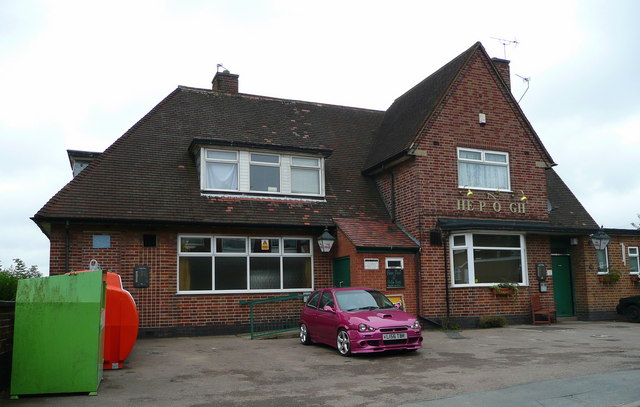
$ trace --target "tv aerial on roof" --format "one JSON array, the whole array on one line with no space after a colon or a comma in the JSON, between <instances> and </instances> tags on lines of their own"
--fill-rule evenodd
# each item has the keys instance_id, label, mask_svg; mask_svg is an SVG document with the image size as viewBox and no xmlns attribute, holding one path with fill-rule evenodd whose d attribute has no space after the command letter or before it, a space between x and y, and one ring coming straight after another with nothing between
<instances>
[{"instance_id":1,"label":"tv aerial on roof","mask_svg":"<svg viewBox=\"0 0 640 407\"><path fill-rule=\"evenodd\" d=\"M515 48L519 43L515 38L512 40L499 38L495 37L490 37L500 42L503 46L504 59L506 60L507 59L506 48L508 46L512 46L512 44Z\"/></svg>"},{"instance_id":2,"label":"tv aerial on roof","mask_svg":"<svg viewBox=\"0 0 640 407\"><path fill-rule=\"evenodd\" d=\"M518 74L515 75L517 76L523 80L525 83L526 81L527 86L524 92L521 96L518 101L518 105L522 99L529 89L531 77L524 77Z\"/></svg>"},{"instance_id":3,"label":"tv aerial on roof","mask_svg":"<svg viewBox=\"0 0 640 407\"><path fill-rule=\"evenodd\" d=\"M217 72L220 72L221 67L223 71L221 72L225 73L229 73L230 71L221 64L219 64L221 63L217 64Z\"/></svg>"}]
</instances>

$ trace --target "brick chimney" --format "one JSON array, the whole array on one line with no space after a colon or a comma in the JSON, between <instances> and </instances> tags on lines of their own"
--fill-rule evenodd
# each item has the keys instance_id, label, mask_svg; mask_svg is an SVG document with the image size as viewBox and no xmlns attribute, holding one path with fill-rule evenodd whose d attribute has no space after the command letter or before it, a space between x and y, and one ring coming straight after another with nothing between
<instances>
[{"instance_id":1,"label":"brick chimney","mask_svg":"<svg viewBox=\"0 0 640 407\"><path fill-rule=\"evenodd\" d=\"M231 74L227 69L221 72L217 72L212 81L212 90L217 91L231 93L238 93L238 81L239 75L235 74Z\"/></svg>"},{"instance_id":2,"label":"brick chimney","mask_svg":"<svg viewBox=\"0 0 640 407\"><path fill-rule=\"evenodd\" d=\"M497 69L501 76L503 80L506 84L509 90L511 90L510 81L510 69L509 67L510 61L494 57L492 61L494 65Z\"/></svg>"}]
</instances>

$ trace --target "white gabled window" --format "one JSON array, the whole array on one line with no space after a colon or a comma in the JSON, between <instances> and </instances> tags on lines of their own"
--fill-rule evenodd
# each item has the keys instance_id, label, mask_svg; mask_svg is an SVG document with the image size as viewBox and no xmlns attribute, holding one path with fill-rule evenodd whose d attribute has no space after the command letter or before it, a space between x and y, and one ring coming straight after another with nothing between
<instances>
[{"instance_id":1,"label":"white gabled window","mask_svg":"<svg viewBox=\"0 0 640 407\"><path fill-rule=\"evenodd\" d=\"M628 247L629 269L631 274L640 274L640 266L639 251L638 247Z\"/></svg>"},{"instance_id":2,"label":"white gabled window","mask_svg":"<svg viewBox=\"0 0 640 407\"><path fill-rule=\"evenodd\" d=\"M319 157L307 157L303 156L250 151L243 151L203 148L200 159L201 187L203 191L227 191L250 192L285 195L324 196L324 159Z\"/></svg>"},{"instance_id":3,"label":"white gabled window","mask_svg":"<svg viewBox=\"0 0 640 407\"><path fill-rule=\"evenodd\" d=\"M203 160L205 168L203 179L205 184L208 188L219 190L238 190L238 152L234 151L216 150L206 149Z\"/></svg>"},{"instance_id":4,"label":"white gabled window","mask_svg":"<svg viewBox=\"0 0 640 407\"><path fill-rule=\"evenodd\" d=\"M317 195L320 194L321 176L320 158L291 157L291 192L293 193Z\"/></svg>"},{"instance_id":5,"label":"white gabled window","mask_svg":"<svg viewBox=\"0 0 640 407\"><path fill-rule=\"evenodd\" d=\"M509 159L508 153L464 148L457 148L458 160L458 183L460 188L471 188L508 191L511 189L510 182Z\"/></svg>"},{"instance_id":6,"label":"white gabled window","mask_svg":"<svg viewBox=\"0 0 640 407\"><path fill-rule=\"evenodd\" d=\"M280 156L272 154L252 153L250 155L250 191L269 192L280 192Z\"/></svg>"},{"instance_id":7,"label":"white gabled window","mask_svg":"<svg viewBox=\"0 0 640 407\"><path fill-rule=\"evenodd\" d=\"M453 286L489 286L500 283L506 283L527 284L525 240L524 235L513 234L462 233L451 235L450 240L450 260Z\"/></svg>"}]
</instances>

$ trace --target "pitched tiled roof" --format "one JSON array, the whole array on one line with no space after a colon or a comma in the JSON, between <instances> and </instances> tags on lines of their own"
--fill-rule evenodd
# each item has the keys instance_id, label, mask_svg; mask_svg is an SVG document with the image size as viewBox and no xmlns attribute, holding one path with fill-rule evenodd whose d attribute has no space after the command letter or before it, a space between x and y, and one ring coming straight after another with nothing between
<instances>
[{"instance_id":1,"label":"pitched tiled roof","mask_svg":"<svg viewBox=\"0 0 640 407\"><path fill-rule=\"evenodd\" d=\"M435 72L398 98L394 102L386 112L380 127L376 134L374 144L364 167L365 170L405 152L414 140L423 125L443 97L460 70L471 56L482 45L478 42Z\"/></svg>"},{"instance_id":2,"label":"pitched tiled roof","mask_svg":"<svg viewBox=\"0 0 640 407\"><path fill-rule=\"evenodd\" d=\"M35 215L34 220L78 219L104 221L136 221L219 224L302 225L320 226L333 224L332 217L351 217L388 218L387 213L373 181L360 174L374 131L379 125L383 112L339 106L179 87L161 102L60 191ZM304 201L297 199L257 199L228 197L208 197L201 194L196 164L188 149L194 139L218 139L241 143L245 142L297 147L320 151L332 151L326 162L326 200Z\"/></svg>"},{"instance_id":3,"label":"pitched tiled roof","mask_svg":"<svg viewBox=\"0 0 640 407\"><path fill-rule=\"evenodd\" d=\"M546 174L548 198L551 208L549 215L549 220L550 224L560 227L587 228L591 229L598 228L597 224L568 187L553 169L547 169Z\"/></svg>"},{"instance_id":4,"label":"pitched tiled roof","mask_svg":"<svg viewBox=\"0 0 640 407\"><path fill-rule=\"evenodd\" d=\"M377 132L369 155L363 168L366 173L387 162L392 161L406 154L422 128L436 110L463 68L475 53L479 53L494 66L480 42L476 42L475 44L442 67L394 101L386 112L383 120ZM510 92L506 91L505 96L512 99L513 104L524 124L528 129L534 142L549 162L554 162ZM502 78L499 73L494 67L495 73L498 78Z\"/></svg>"},{"instance_id":5,"label":"pitched tiled roof","mask_svg":"<svg viewBox=\"0 0 640 407\"><path fill-rule=\"evenodd\" d=\"M409 236L396 225L389 220L371 220L347 218L335 219L336 225L342 230L353 245L357 247L378 248L395 248L416 249L420 246L414 242Z\"/></svg>"}]
</instances>

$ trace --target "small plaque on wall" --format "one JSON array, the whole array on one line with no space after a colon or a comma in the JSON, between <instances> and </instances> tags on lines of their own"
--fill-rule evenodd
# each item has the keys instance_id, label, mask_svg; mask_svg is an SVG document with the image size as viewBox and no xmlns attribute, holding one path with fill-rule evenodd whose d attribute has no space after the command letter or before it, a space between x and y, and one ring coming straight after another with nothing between
<instances>
[{"instance_id":1,"label":"small plaque on wall","mask_svg":"<svg viewBox=\"0 0 640 407\"><path fill-rule=\"evenodd\" d=\"M364 261L364 269L367 270L378 270L379 268L379 259L373 258L365 258Z\"/></svg>"}]
</instances>

